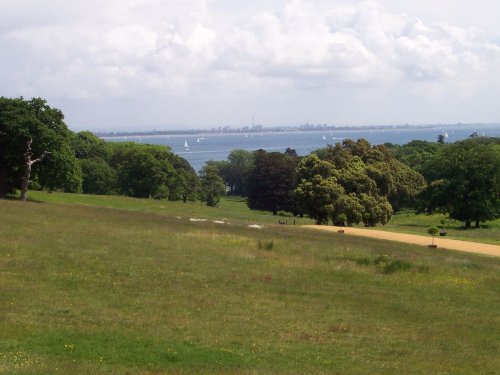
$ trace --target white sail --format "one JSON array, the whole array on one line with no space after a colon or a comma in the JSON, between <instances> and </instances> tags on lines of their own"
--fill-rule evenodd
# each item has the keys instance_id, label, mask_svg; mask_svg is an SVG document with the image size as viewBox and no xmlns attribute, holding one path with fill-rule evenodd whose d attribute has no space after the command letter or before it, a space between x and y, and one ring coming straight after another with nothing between
<instances>
[{"instance_id":1,"label":"white sail","mask_svg":"<svg viewBox=\"0 0 500 375\"><path fill-rule=\"evenodd\" d=\"M184 148L187 150L189 150L189 147L186 139L184 143Z\"/></svg>"}]
</instances>

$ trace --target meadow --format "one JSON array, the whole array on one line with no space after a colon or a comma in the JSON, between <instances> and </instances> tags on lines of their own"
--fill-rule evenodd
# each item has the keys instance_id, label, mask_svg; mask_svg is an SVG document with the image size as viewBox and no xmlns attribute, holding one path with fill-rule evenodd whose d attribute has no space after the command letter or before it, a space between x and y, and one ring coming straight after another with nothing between
<instances>
[{"instance_id":1,"label":"meadow","mask_svg":"<svg viewBox=\"0 0 500 375\"><path fill-rule=\"evenodd\" d=\"M311 231L296 226L276 225L277 218L265 213L248 211L240 200L225 200L219 209L199 205L124 198L32 193L33 202L0 201L0 373L13 374L142 374L179 373L248 374L333 373L494 374L500 366L500 282L498 258ZM257 223L262 226L262 230L247 226ZM190 221L196 217L207 221Z\"/></svg>"}]
</instances>

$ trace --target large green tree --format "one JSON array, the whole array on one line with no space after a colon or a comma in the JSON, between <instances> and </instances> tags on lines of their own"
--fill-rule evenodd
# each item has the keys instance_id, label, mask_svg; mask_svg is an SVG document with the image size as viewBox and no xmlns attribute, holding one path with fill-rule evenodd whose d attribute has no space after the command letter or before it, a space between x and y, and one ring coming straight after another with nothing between
<instances>
[{"instance_id":1,"label":"large green tree","mask_svg":"<svg viewBox=\"0 0 500 375\"><path fill-rule=\"evenodd\" d=\"M420 198L420 211L427 213L441 212L449 214L450 218L464 222L466 228L471 227L471 222L475 222L475 226L479 227L481 222L498 218L500 217L500 138L485 138L477 137L445 146L438 152L429 164L431 171L427 172L433 179Z\"/></svg>"},{"instance_id":2,"label":"large green tree","mask_svg":"<svg viewBox=\"0 0 500 375\"><path fill-rule=\"evenodd\" d=\"M170 179L174 177L175 172L171 163L168 159L170 155L170 151L167 147L154 145L145 145L133 143L116 143L112 145L112 154L110 158L110 164L117 172L118 191L122 194L136 197L166 199L169 195L169 189L168 184Z\"/></svg>"},{"instance_id":3,"label":"large green tree","mask_svg":"<svg viewBox=\"0 0 500 375\"><path fill-rule=\"evenodd\" d=\"M27 100L20 98L13 99L0 97L0 197L16 189L21 189L21 199L26 201L28 188L32 181L42 188L55 189L60 189L70 192L76 192L81 190L81 169L70 146L72 134L64 122L64 116L60 110L50 107L45 100L38 98Z\"/></svg>"},{"instance_id":4,"label":"large green tree","mask_svg":"<svg viewBox=\"0 0 500 375\"><path fill-rule=\"evenodd\" d=\"M361 220L367 225L373 226L377 223L385 224L390 218L394 207L398 207L401 201L417 195L424 188L424 180L421 175L395 159L387 147L381 146L372 146L365 140L361 139L357 141L346 140L341 144L331 145L317 151L302 160L299 165L298 172L298 185L295 191L300 208L318 223L326 223L330 220L337 224L343 222L345 217L347 224L358 224Z\"/></svg>"},{"instance_id":5,"label":"large green tree","mask_svg":"<svg viewBox=\"0 0 500 375\"><path fill-rule=\"evenodd\" d=\"M226 188L224 182L215 164L211 163L207 163L200 172L200 199L202 202L206 202L207 205L213 207L217 206L221 198L225 194Z\"/></svg>"}]
</instances>

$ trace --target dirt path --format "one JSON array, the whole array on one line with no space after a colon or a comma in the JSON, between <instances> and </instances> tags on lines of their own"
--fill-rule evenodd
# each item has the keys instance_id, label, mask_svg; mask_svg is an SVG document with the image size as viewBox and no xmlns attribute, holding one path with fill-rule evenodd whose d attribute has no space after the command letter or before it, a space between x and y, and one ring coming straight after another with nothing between
<instances>
[{"instance_id":1,"label":"dirt path","mask_svg":"<svg viewBox=\"0 0 500 375\"><path fill-rule=\"evenodd\" d=\"M429 236L424 236L376 230L347 227L348 228L344 228L344 234L394 241L411 244L423 245L426 246L431 244L432 238ZM500 246L495 245L464 241L459 240L445 239L440 237L436 237L434 243L437 244L438 248L442 248L462 251L489 255L500 256ZM341 228L331 226L306 225L302 227L319 230L336 232Z\"/></svg>"}]
</instances>

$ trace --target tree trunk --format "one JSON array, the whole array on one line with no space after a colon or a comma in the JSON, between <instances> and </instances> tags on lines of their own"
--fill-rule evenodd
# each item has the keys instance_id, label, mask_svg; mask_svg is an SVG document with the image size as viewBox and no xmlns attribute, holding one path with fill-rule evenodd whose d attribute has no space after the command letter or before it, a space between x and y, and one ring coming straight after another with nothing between
<instances>
[{"instance_id":1,"label":"tree trunk","mask_svg":"<svg viewBox=\"0 0 500 375\"><path fill-rule=\"evenodd\" d=\"M27 162L25 158L25 169L22 180L21 187L21 193L20 200L22 201L26 201L27 199L27 195L30 178L32 165L29 159Z\"/></svg>"},{"instance_id":2,"label":"tree trunk","mask_svg":"<svg viewBox=\"0 0 500 375\"><path fill-rule=\"evenodd\" d=\"M478 219L476 219L475 224L475 228L480 228L480 220Z\"/></svg>"},{"instance_id":3,"label":"tree trunk","mask_svg":"<svg viewBox=\"0 0 500 375\"><path fill-rule=\"evenodd\" d=\"M465 228L468 229L471 227L471 220L469 219L465 221Z\"/></svg>"},{"instance_id":4,"label":"tree trunk","mask_svg":"<svg viewBox=\"0 0 500 375\"><path fill-rule=\"evenodd\" d=\"M20 201L27 201L27 196L30 179L31 172L32 168L32 165L44 159L49 152L45 151L43 153L38 159L32 159L33 154L31 149L32 139L30 138L27 142L26 151L24 155L25 168L22 180L21 187L21 192Z\"/></svg>"},{"instance_id":5,"label":"tree trunk","mask_svg":"<svg viewBox=\"0 0 500 375\"><path fill-rule=\"evenodd\" d=\"M7 168L4 166L6 165L0 165L0 198L5 198L6 194L8 193L7 180Z\"/></svg>"}]
</instances>

